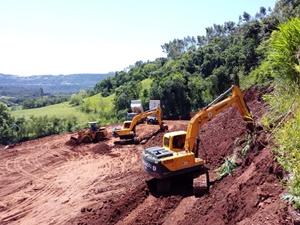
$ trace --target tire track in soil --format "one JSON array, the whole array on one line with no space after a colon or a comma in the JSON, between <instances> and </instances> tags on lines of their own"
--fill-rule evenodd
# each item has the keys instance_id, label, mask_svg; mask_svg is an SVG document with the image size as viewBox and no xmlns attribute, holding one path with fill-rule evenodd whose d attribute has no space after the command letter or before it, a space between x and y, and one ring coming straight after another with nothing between
<instances>
[{"instance_id":1,"label":"tire track in soil","mask_svg":"<svg viewBox=\"0 0 300 225\"><path fill-rule=\"evenodd\" d=\"M155 180L151 179L146 181L147 185L146 189L149 196L142 202L137 199L140 203L135 210L129 212L127 217L119 221L119 224L175 224L183 219L184 215L193 205L198 199L191 195L191 191L186 184L179 183L175 183L175 187L177 184L179 187L172 188L171 192L166 195L160 195L155 192ZM137 197L134 196L134 191L131 196L133 199Z\"/></svg>"},{"instance_id":2,"label":"tire track in soil","mask_svg":"<svg viewBox=\"0 0 300 225\"><path fill-rule=\"evenodd\" d=\"M134 151L122 151L122 149L117 149L116 152L121 155L122 160L117 160L109 164L105 158L111 158L111 156L105 156L89 152L79 151L75 153L68 150L62 148L66 148L61 144L56 144L55 141L50 144L46 144L35 146L39 149L43 149L43 151L36 151L35 154L27 154L27 156L20 156L11 161L6 163L6 170L12 173L16 172L20 173L23 178L34 180L35 187L30 190L26 190L23 192L30 196L22 200L22 202L17 202L5 211L4 216L0 212L0 217L3 224L7 223L12 224L12 221L24 222L28 221L29 216L36 219L34 220L39 222L39 217L35 216L39 213L39 206L47 204L50 206L49 201L53 203L51 199L55 198L57 199L61 197L66 198L64 194L67 192L67 199L74 197L67 190L73 188L73 181L59 186L59 181L68 179L59 179L59 171L69 172L72 173L77 168L81 168L80 172L86 173L90 172L89 168L84 169L85 165L89 165L94 168L96 167L100 170L94 171L97 175L97 178L90 181L91 185L94 186L105 179L106 181L113 184L111 186L123 184L124 179L112 181L110 178L119 177L121 173L126 173L126 166L135 161L137 161L138 156L133 154ZM114 190L111 190L111 194L122 193L125 191L123 187L120 187ZM87 200L91 194L83 194L81 190L77 190L77 193L81 193ZM52 222L64 222L67 220L54 218ZM88 184L84 188L89 189ZM40 218L40 223L44 220ZM85 146L83 149L87 148L91 149ZM30 167L30 171L26 169ZM33 151L34 149L29 150Z\"/></svg>"},{"instance_id":3,"label":"tire track in soil","mask_svg":"<svg viewBox=\"0 0 300 225\"><path fill-rule=\"evenodd\" d=\"M117 202L121 199L130 195L133 200L136 196L137 187L142 184L145 185L145 174L141 171L141 167L140 163L143 146L139 145L121 146L113 146L113 139L105 141L111 148L109 152L102 153L91 151L99 145L97 144L83 145L74 147L66 145L63 140L67 135L59 138L56 136L43 139L43 141L33 141L17 148L18 154L14 157L9 157L5 164L6 170L8 174L18 172L22 181L27 180L33 180L32 185L23 186L23 189L17 191L19 196L27 196L4 207L4 210L0 212L3 224L21 224L19 223L29 224L31 220L35 223L44 223L51 224L64 223L79 213L81 209L89 204L89 202L105 202L109 199ZM49 208L55 209L45 216L44 212ZM142 206L143 200L141 201L138 207ZM150 195L143 192L145 196ZM148 204L152 203L147 199ZM143 207L139 211L143 211Z\"/></svg>"},{"instance_id":4,"label":"tire track in soil","mask_svg":"<svg viewBox=\"0 0 300 225\"><path fill-rule=\"evenodd\" d=\"M143 213L155 203L156 199L154 196L150 195L143 201L143 203L139 205L135 209L130 212L129 213L124 219L119 220L116 224L116 225L133 224L140 214Z\"/></svg>"},{"instance_id":5,"label":"tire track in soil","mask_svg":"<svg viewBox=\"0 0 300 225\"><path fill-rule=\"evenodd\" d=\"M184 219L185 214L190 211L197 200L198 199L193 196L188 197L184 198L183 198L175 209L171 213L171 214L166 217L163 223L163 225L171 225L176 224Z\"/></svg>"},{"instance_id":6,"label":"tire track in soil","mask_svg":"<svg viewBox=\"0 0 300 225\"><path fill-rule=\"evenodd\" d=\"M40 186L45 185L47 186L40 187L41 191L37 191L35 188L35 193L28 198L21 202L22 203L18 202L15 207L11 207L6 213L6 215L8 211L10 215L4 217L2 221L20 218L21 216L26 214L29 211L36 205L43 203L43 202L35 200L42 197L47 200L53 196L58 196L62 194L68 187L67 185L63 190L62 188L58 189L53 188L55 185L55 183L48 183L51 181L45 181L42 176L33 174L32 171L36 171L38 169L46 171L51 171L51 169L45 170L45 167L40 166L43 164L35 163L33 166L30 162L33 160L29 157L32 157L32 155L27 157L22 156L17 158L12 161L6 163L6 169L11 172L16 172L20 173L23 177L32 179ZM26 171L26 163L28 168L30 166L31 171ZM36 155L33 161L39 157L40 159L40 155ZM53 177L49 174L47 174L48 177ZM44 146L46 150L50 149ZM88 160L92 159L88 156ZM32 167L36 165L38 167Z\"/></svg>"}]
</instances>

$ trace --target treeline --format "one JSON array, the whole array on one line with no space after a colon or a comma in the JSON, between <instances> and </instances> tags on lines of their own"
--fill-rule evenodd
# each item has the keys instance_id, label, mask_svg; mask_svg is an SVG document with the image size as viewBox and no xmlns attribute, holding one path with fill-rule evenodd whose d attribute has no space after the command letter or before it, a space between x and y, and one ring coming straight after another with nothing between
<instances>
[{"instance_id":1,"label":"treeline","mask_svg":"<svg viewBox=\"0 0 300 225\"><path fill-rule=\"evenodd\" d=\"M4 103L9 106L19 105L20 104L25 100L28 98L36 98L40 97L40 94L41 92L39 88L27 88L11 86L8 88L4 86L0 86L0 101Z\"/></svg>"},{"instance_id":2,"label":"treeline","mask_svg":"<svg viewBox=\"0 0 300 225\"><path fill-rule=\"evenodd\" d=\"M77 94L57 96L56 96L48 94L43 97L34 98L32 97L27 98L20 103L22 107L22 109L27 109L38 108L47 106L57 104L64 102L69 102L71 105L76 106L80 106L81 111L86 112L84 113L88 113L92 112L89 109L89 105L85 104L84 103L84 98L92 96L95 94L93 90L82 90ZM41 92L40 96L44 95L42 91ZM11 110L14 110L14 107L12 107Z\"/></svg>"},{"instance_id":3,"label":"treeline","mask_svg":"<svg viewBox=\"0 0 300 225\"><path fill-rule=\"evenodd\" d=\"M211 27L206 28L206 36L188 37L181 39L175 39L161 46L163 50L167 55L167 58L159 58L154 61L143 62L139 61L132 65L127 70L116 72L114 76L106 78L97 84L94 88L95 93L101 93L104 97L114 93L116 94L114 101L115 110L117 114L125 109L130 110L130 100L139 98L143 100L145 108L150 99L157 99L161 100L165 119L177 119L180 115L184 118L189 118L190 111L196 111L205 106L221 93L227 89L233 84L240 85L240 81L246 80L251 72L255 70L263 61L267 49L270 36L280 23L294 16L298 16L298 1L277 1L274 11L261 7L258 13L253 17L244 11L238 23L230 21L220 25L215 24ZM141 88L140 82L146 78L151 78L153 82L149 91L140 92ZM267 82L273 79L272 76L267 76L263 74L255 76L255 82Z\"/></svg>"},{"instance_id":4,"label":"treeline","mask_svg":"<svg viewBox=\"0 0 300 225\"><path fill-rule=\"evenodd\" d=\"M43 107L46 106L56 104L63 102L68 101L70 97L70 94L66 94L61 93L53 94L44 92L43 88L29 88L19 87L13 86L9 88L2 86L0 86L0 102L4 102L7 106L12 107L12 111L13 110L17 107L14 106L22 106L23 109L27 109Z\"/></svg>"},{"instance_id":5,"label":"treeline","mask_svg":"<svg viewBox=\"0 0 300 225\"><path fill-rule=\"evenodd\" d=\"M70 97L71 96L53 96L51 97L41 97L36 99L32 98L25 99L21 104L22 108L25 109L38 108L47 106L69 101Z\"/></svg>"},{"instance_id":6,"label":"treeline","mask_svg":"<svg viewBox=\"0 0 300 225\"><path fill-rule=\"evenodd\" d=\"M53 116L49 117L47 116L38 116L40 117L32 116L26 120L24 118L20 118L16 119L10 115L8 107L3 103L0 102L0 144L6 144L15 143L38 138L54 134L59 134L68 132L73 131L78 129L77 120L75 116L73 117L64 118Z\"/></svg>"}]
</instances>

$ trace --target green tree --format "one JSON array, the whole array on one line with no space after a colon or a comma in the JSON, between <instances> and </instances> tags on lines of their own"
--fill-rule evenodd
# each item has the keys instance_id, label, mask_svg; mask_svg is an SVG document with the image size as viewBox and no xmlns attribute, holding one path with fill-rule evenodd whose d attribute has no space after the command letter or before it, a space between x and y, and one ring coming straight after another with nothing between
<instances>
[{"instance_id":1,"label":"green tree","mask_svg":"<svg viewBox=\"0 0 300 225\"><path fill-rule=\"evenodd\" d=\"M299 19L300 13L300 1L298 0L278 0L275 5L274 12L275 16L279 18L281 20L279 21L285 22L291 18L296 17L298 17Z\"/></svg>"},{"instance_id":2,"label":"green tree","mask_svg":"<svg viewBox=\"0 0 300 225\"><path fill-rule=\"evenodd\" d=\"M85 90L81 90L78 94L73 94L70 98L70 104L78 106L79 105L81 105L84 98L87 97L87 92Z\"/></svg>"},{"instance_id":3,"label":"green tree","mask_svg":"<svg viewBox=\"0 0 300 225\"><path fill-rule=\"evenodd\" d=\"M0 102L0 143L5 144L7 144L12 141L14 137L13 134L13 130L14 126L13 119L10 114L8 108L4 103Z\"/></svg>"},{"instance_id":4,"label":"green tree","mask_svg":"<svg viewBox=\"0 0 300 225\"><path fill-rule=\"evenodd\" d=\"M243 20L247 22L249 22L251 18L251 15L249 13L245 12L243 12Z\"/></svg>"},{"instance_id":5,"label":"green tree","mask_svg":"<svg viewBox=\"0 0 300 225\"><path fill-rule=\"evenodd\" d=\"M177 119L180 115L184 118L190 117L189 116L190 108L190 104L188 100L186 88L186 81L182 75L182 74L177 73L172 75L170 76L172 77L167 78L162 81L161 82L160 87L161 85L161 93L162 95L161 100L162 104L162 108L164 112L164 117L168 119Z\"/></svg>"},{"instance_id":6,"label":"green tree","mask_svg":"<svg viewBox=\"0 0 300 225\"><path fill-rule=\"evenodd\" d=\"M173 39L175 40L168 42L170 43L165 43L165 44L160 46L162 47L164 53L166 53L168 58L171 59L176 60L174 59L179 59L185 51L186 50L185 47L189 45L185 45L185 44L184 40L178 39Z\"/></svg>"},{"instance_id":7,"label":"green tree","mask_svg":"<svg viewBox=\"0 0 300 225\"><path fill-rule=\"evenodd\" d=\"M191 111L197 111L202 108L205 104L202 97L202 91L204 90L204 86L202 77L199 75L194 75L190 77L188 81L188 86L189 96L191 107Z\"/></svg>"},{"instance_id":8,"label":"green tree","mask_svg":"<svg viewBox=\"0 0 300 225\"><path fill-rule=\"evenodd\" d=\"M121 115L120 113L118 119L123 119L124 113L124 111L130 112L130 104L131 100L138 99L140 94L141 86L140 82L135 82L131 81L126 84L121 86L116 89L116 95L114 99L114 107L116 112L118 113L118 111L122 111Z\"/></svg>"}]
</instances>

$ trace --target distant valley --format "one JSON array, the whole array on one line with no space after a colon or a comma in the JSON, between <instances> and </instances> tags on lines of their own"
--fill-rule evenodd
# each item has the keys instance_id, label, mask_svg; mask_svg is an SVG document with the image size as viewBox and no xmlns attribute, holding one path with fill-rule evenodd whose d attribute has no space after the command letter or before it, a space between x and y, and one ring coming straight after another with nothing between
<instances>
[{"instance_id":1,"label":"distant valley","mask_svg":"<svg viewBox=\"0 0 300 225\"><path fill-rule=\"evenodd\" d=\"M113 76L115 72L111 72L106 74L81 74L59 75L43 75L23 76L0 74L0 95L10 95L9 93L17 90L43 89L43 93L58 94L68 94L77 93L81 90L91 89L92 90L97 83L109 76Z\"/></svg>"}]
</instances>

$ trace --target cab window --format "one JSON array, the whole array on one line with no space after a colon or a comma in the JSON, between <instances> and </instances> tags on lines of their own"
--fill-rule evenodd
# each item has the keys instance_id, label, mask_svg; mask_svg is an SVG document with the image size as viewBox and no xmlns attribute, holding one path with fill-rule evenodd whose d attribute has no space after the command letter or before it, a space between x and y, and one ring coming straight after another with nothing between
<instances>
[{"instance_id":1,"label":"cab window","mask_svg":"<svg viewBox=\"0 0 300 225\"><path fill-rule=\"evenodd\" d=\"M173 139L173 140L172 144L173 148L177 148L182 149L184 147L185 139L185 135L178 135L180 136L175 136Z\"/></svg>"},{"instance_id":2,"label":"cab window","mask_svg":"<svg viewBox=\"0 0 300 225\"><path fill-rule=\"evenodd\" d=\"M163 145L169 148L169 138L165 137L164 136L164 140Z\"/></svg>"}]
</instances>

